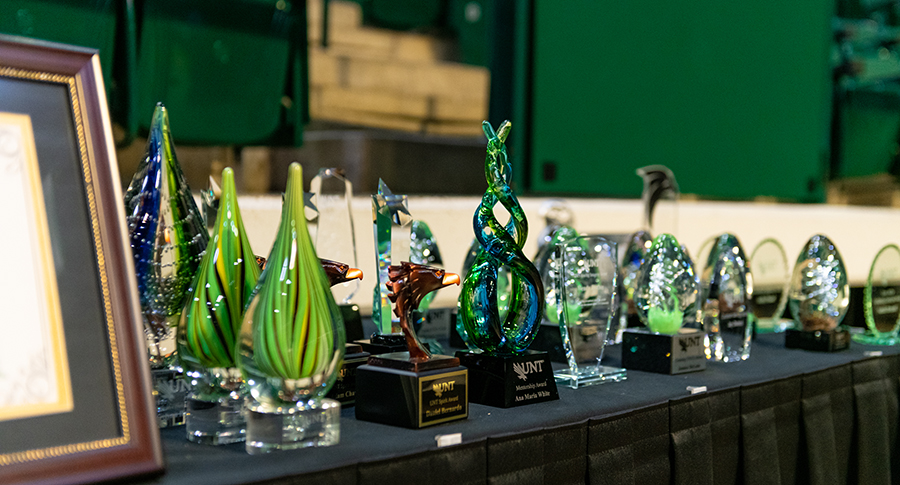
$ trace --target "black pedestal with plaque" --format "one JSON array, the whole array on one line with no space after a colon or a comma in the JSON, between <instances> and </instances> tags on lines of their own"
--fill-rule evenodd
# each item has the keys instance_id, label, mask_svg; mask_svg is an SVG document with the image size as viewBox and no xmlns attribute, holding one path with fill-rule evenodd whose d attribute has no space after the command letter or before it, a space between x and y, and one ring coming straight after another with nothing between
<instances>
[{"instance_id":1,"label":"black pedestal with plaque","mask_svg":"<svg viewBox=\"0 0 900 485\"><path fill-rule=\"evenodd\" d=\"M622 353L622 366L627 369L668 374L678 374L699 371L706 369L705 333L697 329L688 329L682 328L676 335L656 334L644 329L628 329L623 332Z\"/></svg>"},{"instance_id":2,"label":"black pedestal with plaque","mask_svg":"<svg viewBox=\"0 0 900 485\"><path fill-rule=\"evenodd\" d=\"M370 339L364 340L360 340L353 342L360 345L364 351L374 355L403 352L407 350L405 338L403 334L375 334Z\"/></svg>"},{"instance_id":3,"label":"black pedestal with plaque","mask_svg":"<svg viewBox=\"0 0 900 485\"><path fill-rule=\"evenodd\" d=\"M508 356L498 356L459 350L456 354L462 365L468 368L471 391L469 397L470 402L505 408L560 399L549 357L547 352L526 350L523 354Z\"/></svg>"},{"instance_id":4,"label":"black pedestal with plaque","mask_svg":"<svg viewBox=\"0 0 900 485\"><path fill-rule=\"evenodd\" d=\"M833 352L849 349L851 338L850 332L843 328L838 327L831 331L810 331L794 329L789 329L785 331L785 347L807 350L825 352Z\"/></svg>"},{"instance_id":5,"label":"black pedestal with plaque","mask_svg":"<svg viewBox=\"0 0 900 485\"><path fill-rule=\"evenodd\" d=\"M364 335L361 316L359 310L359 306L351 303L352 304L342 304L338 305L344 323L346 335L346 340L350 342L363 339Z\"/></svg>"},{"instance_id":6,"label":"black pedestal with plaque","mask_svg":"<svg viewBox=\"0 0 900 485\"><path fill-rule=\"evenodd\" d=\"M468 371L459 364L459 360L454 357L436 355L424 362L410 362L408 351L390 354L372 355L367 364L357 368L355 415L357 419L416 429L455 420L468 418Z\"/></svg>"},{"instance_id":7,"label":"black pedestal with plaque","mask_svg":"<svg viewBox=\"0 0 900 485\"><path fill-rule=\"evenodd\" d=\"M327 397L339 401L343 407L349 407L354 405L356 398L356 371L359 366L366 364L370 354L362 350L360 345L352 343L347 343L343 363L341 369L335 382Z\"/></svg>"}]
</instances>

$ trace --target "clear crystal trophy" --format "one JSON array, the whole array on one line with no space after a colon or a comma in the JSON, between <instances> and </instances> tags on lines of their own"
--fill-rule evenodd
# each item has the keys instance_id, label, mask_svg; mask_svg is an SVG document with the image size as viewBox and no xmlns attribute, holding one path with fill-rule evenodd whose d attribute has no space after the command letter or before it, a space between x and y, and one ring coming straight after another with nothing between
<instances>
[{"instance_id":1,"label":"clear crystal trophy","mask_svg":"<svg viewBox=\"0 0 900 485\"><path fill-rule=\"evenodd\" d=\"M644 229L653 234L667 233L677 235L678 223L678 210L679 188L672 171L663 165L651 165L637 169L637 173L643 180L644 185L642 195L642 199L644 206Z\"/></svg>"},{"instance_id":2,"label":"clear crystal trophy","mask_svg":"<svg viewBox=\"0 0 900 485\"><path fill-rule=\"evenodd\" d=\"M753 280L752 309L757 333L783 332L794 325L790 319L782 319L787 302L787 292L791 276L791 269L788 263L787 256L781 244L776 239L768 238L757 244L750 257L750 264L752 268Z\"/></svg>"},{"instance_id":3,"label":"clear crystal trophy","mask_svg":"<svg viewBox=\"0 0 900 485\"><path fill-rule=\"evenodd\" d=\"M793 271L789 293L789 307L795 322L795 328L785 331L785 347L828 352L848 349L851 339L848 331L840 326L849 306L850 289L846 270L839 252L833 242L824 235L815 235L806 244L798 257Z\"/></svg>"},{"instance_id":4,"label":"clear crystal trophy","mask_svg":"<svg viewBox=\"0 0 900 485\"><path fill-rule=\"evenodd\" d=\"M408 208L408 195L394 195L383 181L379 180L378 192L372 197L373 222L377 264L377 276L378 280L373 293L373 312L372 317L376 327L376 334L370 341L363 344L365 350L373 354L378 354L388 352L403 351L406 347L405 341L402 335L399 318L393 314L387 285L390 281L389 270L391 265L410 261L412 218Z\"/></svg>"},{"instance_id":5,"label":"clear crystal trophy","mask_svg":"<svg viewBox=\"0 0 900 485\"><path fill-rule=\"evenodd\" d=\"M638 327L643 325L639 319L634 301L635 294L640 278L640 268L644 261L651 245L652 239L647 231L638 231L631 235L621 262L618 289L619 295L618 302L620 306L619 316L620 320L617 335L612 336L616 342L621 342L621 332L630 327Z\"/></svg>"},{"instance_id":6,"label":"clear crystal trophy","mask_svg":"<svg viewBox=\"0 0 900 485\"><path fill-rule=\"evenodd\" d=\"M317 213L315 220L315 227L310 226L310 233L314 232L314 241L317 254L320 258L343 262L353 267L358 267L357 252L351 203L353 196L352 183L344 175L342 170L335 168L322 168L312 180L310 188ZM349 304L360 288L360 279L353 279L332 286L332 292L338 304Z\"/></svg>"},{"instance_id":7,"label":"clear crystal trophy","mask_svg":"<svg viewBox=\"0 0 900 485\"><path fill-rule=\"evenodd\" d=\"M728 362L738 362L749 358L751 345L752 327L749 318L750 296L753 292L753 284L746 258L737 238L731 234L723 234L717 238L711 250L702 274L702 311L703 327L710 341L710 358L717 361Z\"/></svg>"},{"instance_id":8,"label":"clear crystal trophy","mask_svg":"<svg viewBox=\"0 0 900 485\"><path fill-rule=\"evenodd\" d=\"M868 331L864 334L853 334L853 340L863 344L876 345L897 345L900 341L898 337L900 330L900 248L896 245L890 244L885 246L878 252L871 266L866 286L864 292L864 312Z\"/></svg>"},{"instance_id":9,"label":"clear crystal trophy","mask_svg":"<svg viewBox=\"0 0 900 485\"><path fill-rule=\"evenodd\" d=\"M576 388L607 382L625 380L626 369L603 366L601 362L611 322L615 313L615 295L617 279L617 245L600 236L580 236L557 245L555 249L557 266L554 281L558 322L569 368L554 371L554 375L558 384Z\"/></svg>"}]
</instances>

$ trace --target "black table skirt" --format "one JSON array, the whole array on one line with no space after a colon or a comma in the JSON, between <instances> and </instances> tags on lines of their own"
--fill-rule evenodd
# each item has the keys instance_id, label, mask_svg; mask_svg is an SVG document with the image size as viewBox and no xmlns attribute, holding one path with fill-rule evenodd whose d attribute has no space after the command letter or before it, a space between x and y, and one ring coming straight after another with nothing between
<instances>
[{"instance_id":1,"label":"black table skirt","mask_svg":"<svg viewBox=\"0 0 900 485\"><path fill-rule=\"evenodd\" d=\"M245 455L242 444L217 447L201 446L185 441L183 428L161 430L168 472L142 483L177 484L404 484L612 484L900 484L900 450L898 446L900 348L853 345L849 351L829 354L784 349L782 335L761 335L754 344L750 360L734 364L710 363L706 371L672 377L629 370L627 381L573 390L561 387L559 401L501 410L471 403L469 419L416 431L354 420L352 408L342 410L341 443L334 447L288 451L259 456ZM462 433L463 444L437 449L436 434ZM708 392L690 396L686 386L707 386ZM613 366L619 360L615 346L607 358ZM883 351L881 356L866 356L865 351Z\"/></svg>"}]
</instances>

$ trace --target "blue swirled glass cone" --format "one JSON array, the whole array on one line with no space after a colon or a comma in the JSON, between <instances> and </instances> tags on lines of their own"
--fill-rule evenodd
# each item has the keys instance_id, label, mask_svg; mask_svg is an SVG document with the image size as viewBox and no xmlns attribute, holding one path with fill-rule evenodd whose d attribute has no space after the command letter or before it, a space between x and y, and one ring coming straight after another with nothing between
<instances>
[{"instance_id":1,"label":"blue swirled glass cone","mask_svg":"<svg viewBox=\"0 0 900 485\"><path fill-rule=\"evenodd\" d=\"M675 335L682 326L697 326L698 281L694 273L693 264L676 239L668 234L661 234L654 239L641 270L635 298L635 304L640 318L651 331L663 334Z\"/></svg>"},{"instance_id":2,"label":"blue swirled glass cone","mask_svg":"<svg viewBox=\"0 0 900 485\"><path fill-rule=\"evenodd\" d=\"M806 244L798 257L793 271L789 293L789 308L794 319L804 331L832 331L841 323L848 309L850 289L846 270L839 252L833 242L823 235L815 235Z\"/></svg>"},{"instance_id":3,"label":"blue swirled glass cone","mask_svg":"<svg viewBox=\"0 0 900 485\"><path fill-rule=\"evenodd\" d=\"M522 353L533 341L544 313L544 288L536 268L522 252L528 229L525 214L511 188L511 166L507 157L505 142L511 126L507 120L495 132L488 122L483 122L483 129L488 139L485 171L488 187L474 216L475 235L484 250L477 257L463 284L460 300L460 314L470 343L490 354L507 355ZM501 267L507 267L511 275L510 307L504 319L500 319L498 273ZM510 214L510 219L505 228L494 216L493 209L499 202Z\"/></svg>"},{"instance_id":4,"label":"blue swirled glass cone","mask_svg":"<svg viewBox=\"0 0 900 485\"><path fill-rule=\"evenodd\" d=\"M701 278L703 328L710 340L711 357L718 361L733 362L749 359L752 331L752 326L749 319L750 303L750 296L753 292L752 279L746 257L737 238L731 234L723 234L717 238L710 253Z\"/></svg>"}]
</instances>

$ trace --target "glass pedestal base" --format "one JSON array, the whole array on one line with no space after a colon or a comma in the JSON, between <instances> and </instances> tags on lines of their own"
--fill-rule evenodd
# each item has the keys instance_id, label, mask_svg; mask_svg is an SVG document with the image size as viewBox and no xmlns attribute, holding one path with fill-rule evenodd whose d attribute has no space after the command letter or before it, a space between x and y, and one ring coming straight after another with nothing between
<instances>
[{"instance_id":1,"label":"glass pedestal base","mask_svg":"<svg viewBox=\"0 0 900 485\"><path fill-rule=\"evenodd\" d=\"M186 403L185 420L187 439L193 442L211 445L221 445L245 441L246 429L246 421L242 412L243 398L236 393L221 396L218 400L208 400L200 399L194 396L188 396Z\"/></svg>"},{"instance_id":2,"label":"glass pedestal base","mask_svg":"<svg viewBox=\"0 0 900 485\"><path fill-rule=\"evenodd\" d=\"M780 319L776 320L770 319L756 320L756 329L757 333L781 333L786 331L786 330L794 328L794 322L790 319Z\"/></svg>"},{"instance_id":3,"label":"glass pedestal base","mask_svg":"<svg viewBox=\"0 0 900 485\"><path fill-rule=\"evenodd\" d=\"M171 368L157 368L151 369L153 384L153 396L156 403L158 426L162 428L184 425L185 399L189 389L187 382L182 377L181 372Z\"/></svg>"},{"instance_id":4,"label":"glass pedestal base","mask_svg":"<svg viewBox=\"0 0 900 485\"><path fill-rule=\"evenodd\" d=\"M246 440L246 451L250 454L262 454L274 451L310 447L321 447L336 445L340 439L340 403L332 399L323 398L309 401L277 406L257 402L252 400L248 401L246 412L247 427Z\"/></svg>"},{"instance_id":5,"label":"glass pedestal base","mask_svg":"<svg viewBox=\"0 0 900 485\"><path fill-rule=\"evenodd\" d=\"M858 334L853 334L851 338L855 342L867 345L876 345L891 346L900 344L900 337L888 335L878 336L868 333L862 333Z\"/></svg>"},{"instance_id":6,"label":"glass pedestal base","mask_svg":"<svg viewBox=\"0 0 900 485\"><path fill-rule=\"evenodd\" d=\"M575 389L582 387L610 382L618 382L627 379L626 369L600 365L595 366L580 368L575 372L568 368L554 371L554 376L557 384Z\"/></svg>"}]
</instances>

